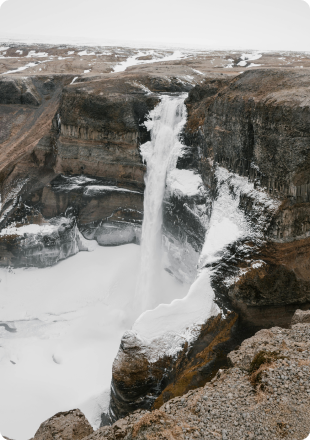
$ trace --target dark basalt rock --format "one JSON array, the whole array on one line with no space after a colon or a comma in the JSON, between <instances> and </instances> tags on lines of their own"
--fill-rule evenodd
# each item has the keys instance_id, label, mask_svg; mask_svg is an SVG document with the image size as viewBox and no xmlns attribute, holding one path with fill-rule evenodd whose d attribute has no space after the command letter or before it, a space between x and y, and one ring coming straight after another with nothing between
<instances>
[{"instance_id":1,"label":"dark basalt rock","mask_svg":"<svg viewBox=\"0 0 310 440\"><path fill-rule=\"evenodd\" d=\"M310 130L309 93L310 77L307 72L264 70L257 69L219 83L215 94L210 93L211 84L207 83L192 90L186 102L189 116L184 135L190 146L185 167L197 166L210 190L210 195L213 200L217 198L216 181L213 176L215 167L219 165L238 175L247 177L260 190L270 195L277 201L279 208L271 210L258 203L252 195L240 192L239 207L244 213L253 231L259 232L255 237L247 237L241 242L228 246L212 271L212 283L219 305L238 311L247 321L258 326L289 325L292 314L299 303L306 307L309 302L309 289L308 244L310 206L308 202L308 157L310 153ZM247 267L246 273L231 284L226 282ZM251 268L251 261L257 261L261 267Z\"/></svg>"}]
</instances>

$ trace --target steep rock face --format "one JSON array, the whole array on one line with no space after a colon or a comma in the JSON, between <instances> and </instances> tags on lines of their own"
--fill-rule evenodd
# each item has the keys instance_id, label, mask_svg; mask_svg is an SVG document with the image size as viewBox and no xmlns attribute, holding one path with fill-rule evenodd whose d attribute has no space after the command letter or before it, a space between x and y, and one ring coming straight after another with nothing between
<instances>
[{"instance_id":1,"label":"steep rock face","mask_svg":"<svg viewBox=\"0 0 310 440\"><path fill-rule=\"evenodd\" d=\"M26 216L32 223L25 225L20 224L19 227L12 227L2 230L0 236L0 266L27 267L42 267L51 266L55 264L59 261L67 258L81 251L89 251L88 243L80 233L78 229L74 218L60 217L53 218L50 222L42 222L42 218L31 218L31 216Z\"/></svg>"},{"instance_id":2,"label":"steep rock face","mask_svg":"<svg viewBox=\"0 0 310 440\"><path fill-rule=\"evenodd\" d=\"M59 114L61 122L60 133L57 145L57 154L55 166L56 173L67 174L84 174L112 179L121 185L131 184L143 188L144 167L141 161L138 147L147 137L147 132L141 125L149 111L159 100L153 96L147 96L141 87L134 85L132 81L116 80L92 81L86 88L84 84L75 84L64 92L59 110Z\"/></svg>"},{"instance_id":3,"label":"steep rock face","mask_svg":"<svg viewBox=\"0 0 310 440\"><path fill-rule=\"evenodd\" d=\"M183 91L185 87L182 82L175 80L133 75L121 76L114 75L104 79L95 79L75 83L62 90L72 77L56 77L61 84L57 89L54 78L33 78L27 80L6 78L2 83L0 112L5 123L2 135L4 141L1 147L2 160L0 169L1 191L1 212L0 223L2 227L29 224L32 217L42 216L46 220L64 217L75 218L78 226L87 239L95 239L105 246L139 241L143 209L143 198L145 166L140 157L139 146L148 139L149 135L143 123L149 112L160 100L153 92ZM38 98L38 111L29 104L25 105L21 94L28 86ZM16 260L4 257L9 244L2 246L2 265ZM25 137L31 137L31 142L24 147ZM10 127L20 122L19 131ZM8 96L12 96L12 104L8 105ZM44 132L42 128L42 113L44 117ZM32 124L31 131L28 125L28 118ZM15 94L11 94L12 87L17 90ZM52 106L48 100L53 100Z\"/></svg>"},{"instance_id":4,"label":"steep rock face","mask_svg":"<svg viewBox=\"0 0 310 440\"><path fill-rule=\"evenodd\" d=\"M310 149L309 74L292 71L282 72L255 70L234 78L206 79L205 83L192 89L186 102L188 113L188 121L183 134L186 149L178 161L178 170L187 170L200 175L204 186L204 199L186 198L186 191L166 194L164 208L164 231L168 248L185 249L184 242L189 242L195 267L202 248L205 234L214 215L219 223L224 216L238 217L239 229L243 231L210 260L201 261L202 267L209 268L216 302L224 312L233 310L239 315L238 328L244 330L244 337L261 328L269 328L275 325L288 327L295 310L299 308L307 310L310 306L309 289L309 245L308 230L309 204L307 200L307 166ZM159 396L156 402L163 402L171 396L185 392L187 370L178 369L179 355L172 359L168 377L156 377L157 390L147 382L149 377L140 373L135 362L127 371L128 359L120 348L121 357L114 366L112 404L116 415L132 410L130 398L126 402L126 390L120 379L126 372L128 380L135 389L135 396L131 396L133 401L141 404L141 408L150 407L150 397ZM186 251L174 265L181 267ZM213 364L210 360L203 359L204 369ZM201 352L209 345L201 342ZM174 341L170 341L170 349L178 344ZM204 209L199 212L196 207L204 204ZM228 330L227 339L232 337ZM177 275L171 263L172 272ZM216 337L210 333L211 340Z\"/></svg>"},{"instance_id":5,"label":"steep rock face","mask_svg":"<svg viewBox=\"0 0 310 440\"><path fill-rule=\"evenodd\" d=\"M158 338L150 343L141 339L134 331L126 332L122 339L120 349L113 365L113 377L111 389L110 418L113 421L125 416L139 408L148 409L157 409L164 403L177 396L181 396L191 390L202 386L213 378L219 368L227 366L227 353L241 342L245 336L250 334L250 330L241 325L236 314L232 312L224 318L220 315L211 318L202 326L197 327L190 342L184 336L176 335L166 335Z\"/></svg>"},{"instance_id":6,"label":"steep rock face","mask_svg":"<svg viewBox=\"0 0 310 440\"><path fill-rule=\"evenodd\" d=\"M198 259L203 246L205 235L207 230L210 210L211 208L209 202L208 194L203 188L199 194L192 195L188 195L181 192L177 193L170 193L167 191L164 199L163 220L163 246L168 256L169 265L166 269L182 282L192 283L196 279Z\"/></svg>"},{"instance_id":7,"label":"steep rock face","mask_svg":"<svg viewBox=\"0 0 310 440\"><path fill-rule=\"evenodd\" d=\"M185 136L191 143L190 163L200 156L202 160L196 162L206 184L210 184L216 201L218 180L213 177L218 166L228 170L231 188L236 193L235 175L243 176L254 184L254 191L244 187L239 194L239 207L247 220L251 230L247 237L229 247L213 271L213 284L220 305L234 308L249 322L257 326L288 325L298 304L308 309L310 303L309 290L308 242L309 228L308 178L309 174L308 166L310 151L310 131L309 92L310 78L308 73L254 70L241 75L227 82L222 82L214 96L209 95L210 83L200 87L206 91L191 92L187 102L189 117Z\"/></svg>"}]
</instances>

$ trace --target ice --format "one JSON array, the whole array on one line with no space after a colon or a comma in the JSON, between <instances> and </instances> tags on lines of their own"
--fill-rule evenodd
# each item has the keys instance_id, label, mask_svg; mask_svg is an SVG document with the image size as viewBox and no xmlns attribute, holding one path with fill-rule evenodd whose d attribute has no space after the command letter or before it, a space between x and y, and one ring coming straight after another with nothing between
<instances>
[{"instance_id":1,"label":"ice","mask_svg":"<svg viewBox=\"0 0 310 440\"><path fill-rule=\"evenodd\" d=\"M210 274L208 270L203 270L192 285L188 293L184 299L179 299L175 300L170 304L161 304L153 310L149 310L143 313L133 325L133 329L141 338L146 339L149 343L153 340L161 336L168 334L177 334L186 337L186 332L188 328L202 324L210 317L219 313L219 309L214 302L214 292L211 286L210 279Z\"/></svg>"},{"instance_id":2,"label":"ice","mask_svg":"<svg viewBox=\"0 0 310 440\"><path fill-rule=\"evenodd\" d=\"M58 412L80 407L95 428L99 427L99 418L102 408L106 409L111 378L112 363L117 353L122 334L130 327L138 316L138 312L133 306L137 276L140 260L140 247L133 244L116 247L100 247L93 241L94 252L82 252L49 268L39 269L0 269L0 323L5 323L10 332L0 325L0 387L1 391L0 408L0 429L3 435L19 440L25 440L31 438L42 422ZM167 302L171 302L175 298L183 298L189 287L180 283L163 270L159 273Z\"/></svg>"},{"instance_id":3,"label":"ice","mask_svg":"<svg viewBox=\"0 0 310 440\"><path fill-rule=\"evenodd\" d=\"M239 62L238 65L239 66L243 67L247 65L248 61L253 61L258 59L262 57L262 54L258 52L253 52L255 53L246 53L242 54L240 58L241 58L242 61Z\"/></svg>"},{"instance_id":4,"label":"ice","mask_svg":"<svg viewBox=\"0 0 310 440\"><path fill-rule=\"evenodd\" d=\"M195 173L190 170L178 169L174 169L168 174L167 179L167 190L172 194L179 196L187 196L191 197L192 196L199 195L201 186L203 188L203 183L200 175Z\"/></svg>"},{"instance_id":5,"label":"ice","mask_svg":"<svg viewBox=\"0 0 310 440\"><path fill-rule=\"evenodd\" d=\"M137 191L130 190L123 188L121 188L114 186L94 185L90 185L92 186L86 186L84 191L84 195L90 196L94 196L97 194L104 192L119 192L126 193L141 194L141 192Z\"/></svg>"},{"instance_id":6,"label":"ice","mask_svg":"<svg viewBox=\"0 0 310 440\"><path fill-rule=\"evenodd\" d=\"M14 73L25 70L31 67L34 67L38 64L36 63L28 63L27 65L20 67L19 68L14 70L8 71L2 74L9 74Z\"/></svg>"},{"instance_id":7,"label":"ice","mask_svg":"<svg viewBox=\"0 0 310 440\"><path fill-rule=\"evenodd\" d=\"M254 67L259 67L264 65L262 64L258 64L252 63L248 66L247 67L247 68Z\"/></svg>"},{"instance_id":8,"label":"ice","mask_svg":"<svg viewBox=\"0 0 310 440\"><path fill-rule=\"evenodd\" d=\"M239 208L239 198L242 193L246 193L254 199L260 211L262 205L271 210L276 210L280 202L272 198L263 191L254 189L254 183L249 182L248 178L239 176L221 167L217 167L216 174L219 191L216 199L213 204L213 208L208 229L198 265L198 275L185 298L175 300L170 304L161 304L153 310L147 310L139 317L133 326L133 331L150 346L159 338L164 338L169 335L176 351L180 349L176 335L182 338L188 339L197 325L202 324L209 318L219 313L219 309L214 302L214 294L210 280L212 273L212 264L220 259L225 248L230 244L243 237L247 237L251 232L251 228L243 212ZM258 233L263 224L263 220L258 220ZM263 262L256 262L257 267L263 264ZM168 344L169 350L173 350L172 346Z\"/></svg>"},{"instance_id":9,"label":"ice","mask_svg":"<svg viewBox=\"0 0 310 440\"><path fill-rule=\"evenodd\" d=\"M93 396L88 400L82 404L81 404L79 409L85 414L86 414L89 421L92 426L100 426L101 420L101 414L105 413L107 414L109 410L110 398L110 387L98 395Z\"/></svg>"},{"instance_id":10,"label":"ice","mask_svg":"<svg viewBox=\"0 0 310 440\"><path fill-rule=\"evenodd\" d=\"M58 60L63 60L72 58L74 57L64 57L60 56L59 55Z\"/></svg>"},{"instance_id":11,"label":"ice","mask_svg":"<svg viewBox=\"0 0 310 440\"><path fill-rule=\"evenodd\" d=\"M248 54L246 53L242 54L240 58L243 60L253 61L258 59L262 57L262 54L258 52L255 52L251 54L249 52Z\"/></svg>"},{"instance_id":12,"label":"ice","mask_svg":"<svg viewBox=\"0 0 310 440\"><path fill-rule=\"evenodd\" d=\"M230 243L235 241L248 233L249 229L246 219L243 213L239 208L239 197L241 190L241 184L239 184L236 195L232 196L230 189L231 181L229 177L233 178L235 175L230 173L222 167L218 167L216 171L216 177L219 183L219 194L214 203L208 231L202 251L200 263L201 267L216 261L220 252ZM245 186L247 183L247 178L242 182Z\"/></svg>"}]
</instances>

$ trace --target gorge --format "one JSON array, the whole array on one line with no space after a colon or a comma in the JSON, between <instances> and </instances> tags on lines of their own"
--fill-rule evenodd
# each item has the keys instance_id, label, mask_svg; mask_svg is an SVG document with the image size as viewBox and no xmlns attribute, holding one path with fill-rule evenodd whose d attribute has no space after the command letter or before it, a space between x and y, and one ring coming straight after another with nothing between
<instances>
[{"instance_id":1,"label":"gorge","mask_svg":"<svg viewBox=\"0 0 310 440\"><path fill-rule=\"evenodd\" d=\"M82 410L95 430L125 417L136 410L157 411L162 405L210 382L219 370L228 367L228 354L258 330L276 327L288 328L296 309L308 310L310 306L309 273L309 232L310 76L306 57L303 70L275 65L279 54L261 54L262 69L251 65L251 57L241 53L163 53L122 50L127 53L118 65L98 49L45 47L34 51L62 56L70 51L94 53L98 63L106 65L107 73L82 73L72 64L59 74L62 60L45 63L50 72L34 72L24 78L22 71L0 76L0 180L1 202L0 225L0 341L1 389L6 397L0 404L0 433L19 440L29 439L42 422L60 411ZM8 54L26 49L10 44ZM127 60L140 58L140 64L130 66ZM213 57L222 67L213 67L208 63ZM27 403L31 394L31 408Z\"/></svg>"}]
</instances>

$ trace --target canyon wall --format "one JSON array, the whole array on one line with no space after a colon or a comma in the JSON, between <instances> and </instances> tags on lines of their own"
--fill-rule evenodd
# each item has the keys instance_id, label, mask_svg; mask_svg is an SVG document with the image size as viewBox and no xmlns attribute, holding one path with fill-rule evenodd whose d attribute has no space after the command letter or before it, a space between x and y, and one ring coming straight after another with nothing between
<instances>
[{"instance_id":1,"label":"canyon wall","mask_svg":"<svg viewBox=\"0 0 310 440\"><path fill-rule=\"evenodd\" d=\"M178 168L193 171L201 176L206 194L204 205L209 220L217 208L224 186L228 188L228 203L237 206L230 214L242 217L244 232L222 249L211 262L202 263L201 269L209 268L216 302L225 315L216 329L222 328L221 349L208 344L219 339L209 332L210 341L201 343L199 335L189 346L183 341L170 342L181 349L170 360L163 356L154 365L147 353L155 342L136 341L134 352L143 351L143 365L140 356L132 356L132 348L122 343L113 368L111 416L114 420L127 414L137 408L158 408L157 401L161 404L210 380L215 371L211 364L225 365L225 354L237 340L249 336L259 329L275 326L288 327L296 308L306 309L310 307L309 286L309 202L308 198L310 143L310 74L292 71L254 70L233 78L210 78L192 89L187 100L188 121L183 134L183 141L186 147L178 162ZM209 225L187 208L196 201L180 194L165 201L164 228L167 237L172 236L170 242L189 243L196 252L195 264L203 246ZM184 351L188 360L194 352L194 362L183 363ZM197 378L197 383L187 381L188 377ZM129 382L134 394L126 392ZM211 329L214 317L207 322ZM236 315L233 326L231 311ZM168 343L163 336L160 344ZM201 326L201 335L206 327ZM201 371L208 373L201 376Z\"/></svg>"},{"instance_id":2,"label":"canyon wall","mask_svg":"<svg viewBox=\"0 0 310 440\"><path fill-rule=\"evenodd\" d=\"M46 77L8 78L0 80L0 116L1 120L0 179L1 202L0 223L0 266L47 266L87 248L80 233L87 239L96 239L100 245L114 245L139 241L143 212L144 173L146 169L140 157L139 146L150 138L143 124L149 112L159 101L161 93L190 92L187 101L188 121L182 136L185 149L178 161L177 170L190 172L204 183L198 193L172 191L168 183L164 201L164 245L169 257L169 271L181 281L193 281L210 223L225 187L230 205L236 206L243 223L243 233L222 249L212 261L202 261L200 269L209 268L216 302L222 312L199 327L189 345L183 338L165 341L166 348L173 344L179 349L167 356L168 349L152 363L152 344L129 332L125 334L113 367L111 418L117 419L138 408L157 408L163 403L209 381L220 366L226 366L228 352L256 330L277 325L287 327L296 308L308 309L310 305L309 223L310 111L310 77L308 73L294 70L252 70L237 76L214 75L189 90L189 85L176 79L126 73L94 78L71 84L73 77L56 75ZM15 229L36 224L40 232L18 234ZM46 226L50 226L54 232L46 232ZM155 345L162 346L163 340L159 339Z\"/></svg>"},{"instance_id":3,"label":"canyon wall","mask_svg":"<svg viewBox=\"0 0 310 440\"><path fill-rule=\"evenodd\" d=\"M159 101L158 92L180 92L189 87L174 79L164 79L155 77L131 75L124 76L112 75L107 78L96 78L71 84L73 77L56 75L52 77L6 78L0 81L0 93L1 137L2 135L0 178L1 202L0 224L2 228L32 224L47 225L52 219L64 217L73 219L72 228L76 225L87 239L96 239L101 245L114 245L139 241L143 212L143 199L145 166L140 157L139 146L147 140L149 135L143 123L149 112ZM43 232L33 239L33 253L28 246L27 256L20 259L25 244L23 236L7 232L6 236L0 236L0 265L38 265L38 260L31 254L44 249L44 254L50 257L39 260L42 266L56 263L62 254L59 240L45 249Z\"/></svg>"},{"instance_id":4,"label":"canyon wall","mask_svg":"<svg viewBox=\"0 0 310 440\"><path fill-rule=\"evenodd\" d=\"M309 241L309 198L308 194L310 146L310 127L309 94L310 78L308 74L294 71L272 71L256 70L242 75L223 85L215 96L201 98L202 93L191 92L188 101L189 117L186 134L194 151L193 156L201 155L198 167L206 184L210 184L210 178L216 167L222 167L229 171L231 191L235 191L236 181L233 175L244 176L254 185L250 192L245 185L239 196L239 206L252 228L247 237L231 246L213 270L213 285L220 305L237 310L250 323L258 326L287 325L297 305L309 306L309 267L308 263ZM219 183L211 181L214 187Z\"/></svg>"}]
</instances>

